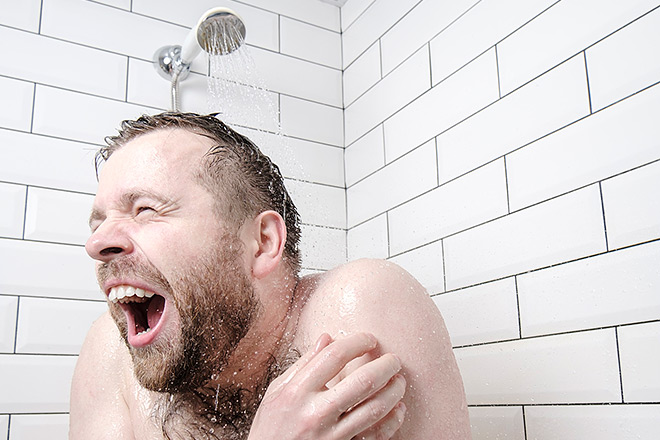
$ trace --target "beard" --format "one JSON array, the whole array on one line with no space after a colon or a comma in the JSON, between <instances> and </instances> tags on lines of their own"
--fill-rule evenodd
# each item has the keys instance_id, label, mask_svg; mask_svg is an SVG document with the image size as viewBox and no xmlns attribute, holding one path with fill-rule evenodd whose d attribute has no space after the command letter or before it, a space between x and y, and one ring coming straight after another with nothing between
<instances>
[{"instance_id":1,"label":"beard","mask_svg":"<svg viewBox=\"0 0 660 440\"><path fill-rule=\"evenodd\" d=\"M98 278L101 285L110 277L132 277L144 280L152 286L167 294L179 317L179 331L162 332L153 343L145 347L134 347L128 343L127 321L124 313L118 305L109 303L110 311L127 346L132 357L136 379L143 387L153 391L176 393L188 392L201 387L208 381L219 376L241 340L248 332L260 307L252 285L241 263L242 243L234 234L224 232L207 253L189 263L185 262L167 277L150 263L141 261L134 255L120 257L100 266L98 270Z\"/></svg>"}]
</instances>

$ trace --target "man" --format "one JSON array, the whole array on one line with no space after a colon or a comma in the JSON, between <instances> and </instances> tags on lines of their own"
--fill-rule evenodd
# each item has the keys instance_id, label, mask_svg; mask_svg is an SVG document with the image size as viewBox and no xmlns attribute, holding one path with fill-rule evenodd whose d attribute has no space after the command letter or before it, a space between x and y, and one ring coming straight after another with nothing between
<instances>
[{"instance_id":1,"label":"man","mask_svg":"<svg viewBox=\"0 0 660 440\"><path fill-rule=\"evenodd\" d=\"M347 264L326 273L300 278L298 213L285 189L278 168L248 140L211 116L169 113L123 122L121 131L97 157L104 161L90 222L92 233L85 250L96 260L98 281L108 300L109 312L93 325L81 350L72 388L70 421L72 439L341 439L470 439L464 392L443 321L424 289L402 269L383 261L363 260Z\"/></svg>"}]
</instances>

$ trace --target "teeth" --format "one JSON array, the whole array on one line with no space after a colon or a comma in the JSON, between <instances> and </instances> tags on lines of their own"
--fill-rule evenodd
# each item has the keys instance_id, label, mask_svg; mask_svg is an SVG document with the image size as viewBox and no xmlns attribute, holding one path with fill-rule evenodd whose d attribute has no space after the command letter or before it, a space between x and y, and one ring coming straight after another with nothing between
<instances>
[{"instance_id":1,"label":"teeth","mask_svg":"<svg viewBox=\"0 0 660 440\"><path fill-rule=\"evenodd\" d=\"M147 328L147 329L141 332L140 332L137 334L138 336L141 335L148 333L151 329L152 328Z\"/></svg>"},{"instance_id":2,"label":"teeth","mask_svg":"<svg viewBox=\"0 0 660 440\"><path fill-rule=\"evenodd\" d=\"M143 289L130 286L116 286L111 289L108 295L108 299L114 303L120 302L124 303L131 302L140 302L144 301L144 298L151 298L154 294L153 292L147 291Z\"/></svg>"}]
</instances>

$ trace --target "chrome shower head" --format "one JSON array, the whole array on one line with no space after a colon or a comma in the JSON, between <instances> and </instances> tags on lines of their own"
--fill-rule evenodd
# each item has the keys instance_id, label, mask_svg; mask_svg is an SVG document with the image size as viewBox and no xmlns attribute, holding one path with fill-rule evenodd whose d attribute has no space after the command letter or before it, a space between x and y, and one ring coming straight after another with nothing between
<instances>
[{"instance_id":1,"label":"chrome shower head","mask_svg":"<svg viewBox=\"0 0 660 440\"><path fill-rule=\"evenodd\" d=\"M188 34L182 46L166 46L159 49L153 57L158 71L164 78L169 79L176 73L178 79L184 79L188 73L192 62L202 49L213 55L224 55L233 52L243 44L246 34L246 29L243 21L240 16L230 9L222 7L217 7L206 11Z\"/></svg>"},{"instance_id":2,"label":"chrome shower head","mask_svg":"<svg viewBox=\"0 0 660 440\"><path fill-rule=\"evenodd\" d=\"M202 18L198 24L196 34L197 40L202 49L211 54L218 55L224 55L232 52L237 49L243 44L246 34L245 26L241 18L234 12L226 8L216 8L208 11Z\"/></svg>"}]
</instances>

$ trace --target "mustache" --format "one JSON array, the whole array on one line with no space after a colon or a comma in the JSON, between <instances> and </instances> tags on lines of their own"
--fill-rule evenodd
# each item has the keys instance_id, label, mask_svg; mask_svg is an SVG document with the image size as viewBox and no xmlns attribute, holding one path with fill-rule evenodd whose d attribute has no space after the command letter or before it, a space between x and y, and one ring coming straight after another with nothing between
<instances>
[{"instance_id":1,"label":"mustache","mask_svg":"<svg viewBox=\"0 0 660 440\"><path fill-rule=\"evenodd\" d=\"M172 288L165 275L149 262L143 262L132 256L123 256L102 264L97 267L97 280L102 289L106 282L110 279L127 279L136 278L142 280L155 287L162 289L168 293L172 293Z\"/></svg>"}]
</instances>

